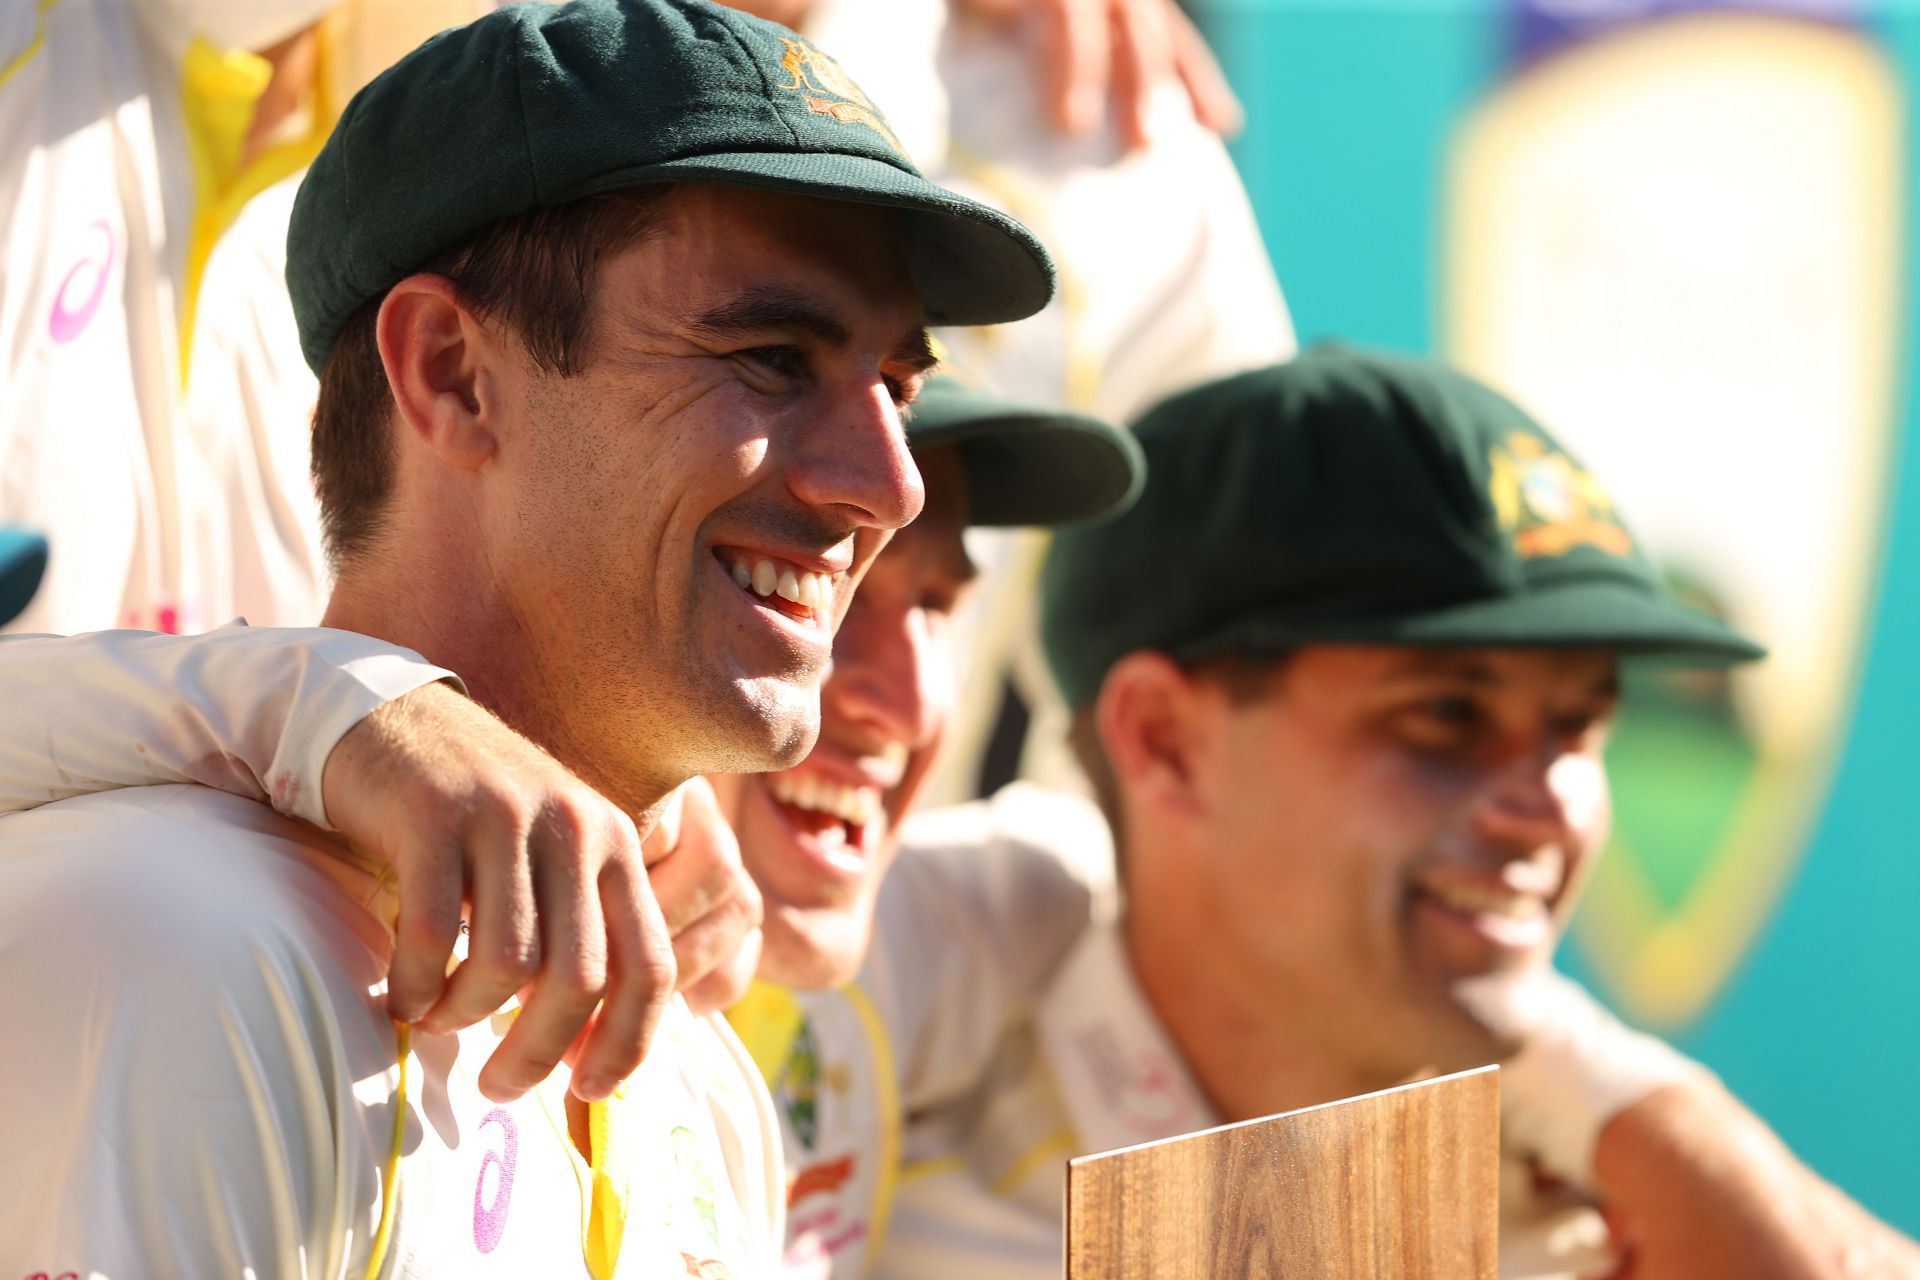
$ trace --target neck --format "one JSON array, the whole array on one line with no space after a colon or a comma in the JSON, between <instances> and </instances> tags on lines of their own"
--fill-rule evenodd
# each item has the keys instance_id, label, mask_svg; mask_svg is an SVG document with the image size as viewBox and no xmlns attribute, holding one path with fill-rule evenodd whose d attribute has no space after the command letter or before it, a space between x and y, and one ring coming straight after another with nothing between
<instances>
[{"instance_id":1,"label":"neck","mask_svg":"<svg viewBox=\"0 0 1920 1280\"><path fill-rule=\"evenodd\" d=\"M372 636L416 651L429 661L459 674L474 700L549 753L633 817L644 831L680 778L620 766L630 753L599 750L593 739L589 708L568 705L579 701L577 692L557 687L513 609L484 574L475 575L461 558L401 555L374 546L343 565L321 625Z\"/></svg>"},{"instance_id":2,"label":"neck","mask_svg":"<svg viewBox=\"0 0 1920 1280\"><path fill-rule=\"evenodd\" d=\"M1167 894L1132 899L1156 904L1147 909L1127 911L1122 927L1127 953L1145 996L1168 1032L1199 1087L1225 1124L1338 1100L1402 1082L1381 1079L1363 1067L1330 1059L1326 1050L1338 1041L1317 1035L1315 1028L1292 1018L1254 966L1241 964L1228 946L1195 946L1194 939L1223 936L1206 919L1184 919L1175 904L1189 900Z\"/></svg>"}]
</instances>

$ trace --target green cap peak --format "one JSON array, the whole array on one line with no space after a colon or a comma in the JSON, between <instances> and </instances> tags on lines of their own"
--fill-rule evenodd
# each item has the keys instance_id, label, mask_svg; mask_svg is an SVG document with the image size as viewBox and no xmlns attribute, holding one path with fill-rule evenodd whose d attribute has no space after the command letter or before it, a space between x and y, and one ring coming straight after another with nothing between
<instances>
[{"instance_id":1,"label":"green cap peak","mask_svg":"<svg viewBox=\"0 0 1920 1280\"><path fill-rule=\"evenodd\" d=\"M787 28L703 0L574 0L566 5L518 4L432 37L356 94L302 184L289 228L287 277L306 359L317 372L346 319L434 255L501 219L619 189L663 181L754 187L901 209L908 262L930 324L981 324L1021 318L1043 308L1053 293L1053 266L1039 242L1017 220L930 183L903 152L882 114L830 57Z\"/></svg>"},{"instance_id":2,"label":"green cap peak","mask_svg":"<svg viewBox=\"0 0 1920 1280\"><path fill-rule=\"evenodd\" d=\"M1434 362L1347 349L1319 347L1289 362L1197 387L1156 405L1134 428L1149 467L1146 488L1131 511L1108 524L1058 536L1043 575L1043 638L1053 670L1072 706L1090 703L1113 662L1131 650L1156 649L1190 662L1233 653L1259 656L1319 642L1418 646L1593 647L1728 663L1759 657L1764 651L1720 622L1672 601L1598 479L1523 410L1489 387Z\"/></svg>"},{"instance_id":3,"label":"green cap peak","mask_svg":"<svg viewBox=\"0 0 1920 1280\"><path fill-rule=\"evenodd\" d=\"M905 427L909 446L917 450L952 446L958 452L967 480L970 525L1055 527L1100 519L1125 509L1136 497L1144 481L1144 467L1138 446L1124 429L1089 416L1011 401L978 389L947 373L928 378L913 405Z\"/></svg>"}]
</instances>

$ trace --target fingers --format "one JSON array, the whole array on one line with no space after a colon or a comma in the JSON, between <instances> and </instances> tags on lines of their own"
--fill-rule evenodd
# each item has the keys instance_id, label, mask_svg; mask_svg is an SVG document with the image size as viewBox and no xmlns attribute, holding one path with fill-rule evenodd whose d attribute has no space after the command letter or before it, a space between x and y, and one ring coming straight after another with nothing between
<instances>
[{"instance_id":1,"label":"fingers","mask_svg":"<svg viewBox=\"0 0 1920 1280\"><path fill-rule=\"evenodd\" d=\"M677 794L679 817L675 843L664 857L649 856L649 879L670 932L677 934L702 919L728 899L744 891L752 893L752 884L743 867L735 834L720 811L709 784L697 778L682 787Z\"/></svg>"},{"instance_id":2,"label":"fingers","mask_svg":"<svg viewBox=\"0 0 1920 1280\"><path fill-rule=\"evenodd\" d=\"M741 892L731 896L698 921L672 935L672 947L681 992L687 996L716 974L719 980L704 988L712 999L716 991L737 986L736 997L751 980L758 958L759 931L762 920L762 903L756 888L748 880ZM738 954L751 943L754 950L750 964ZM738 975L744 965L744 976Z\"/></svg>"},{"instance_id":3,"label":"fingers","mask_svg":"<svg viewBox=\"0 0 1920 1280\"><path fill-rule=\"evenodd\" d=\"M531 861L525 855L525 828L517 821L485 822L471 832L467 863L471 920L466 960L457 967L440 999L419 1022L423 1030L437 1034L459 1030L491 1015L535 978L540 968L541 946Z\"/></svg>"},{"instance_id":4,"label":"fingers","mask_svg":"<svg viewBox=\"0 0 1920 1280\"><path fill-rule=\"evenodd\" d=\"M730 1007L742 998L756 975L764 943L764 933L756 928L739 940L729 957L691 985L683 985L682 996L691 1011L697 1016L720 1011Z\"/></svg>"},{"instance_id":5,"label":"fingers","mask_svg":"<svg viewBox=\"0 0 1920 1280\"><path fill-rule=\"evenodd\" d=\"M572 1092L586 1101L604 1098L640 1065L666 1006L674 993L677 975L674 952L665 923L646 880L633 859L612 860L601 874L599 890L608 946L608 979L604 1000L574 1065Z\"/></svg>"},{"instance_id":6,"label":"fingers","mask_svg":"<svg viewBox=\"0 0 1920 1280\"><path fill-rule=\"evenodd\" d=\"M432 852L394 857L398 906L394 952L389 971L388 1009L390 1016L403 1022L415 1022L441 997L446 985L449 965L458 936L465 861L463 849L456 844Z\"/></svg>"},{"instance_id":7,"label":"fingers","mask_svg":"<svg viewBox=\"0 0 1920 1280\"><path fill-rule=\"evenodd\" d=\"M1124 142L1129 150L1142 148L1148 143L1148 121L1153 88L1172 71L1171 39L1166 13L1170 0L1114 0L1112 8L1113 92Z\"/></svg>"},{"instance_id":8,"label":"fingers","mask_svg":"<svg viewBox=\"0 0 1920 1280\"><path fill-rule=\"evenodd\" d=\"M1225 137L1236 136L1246 124L1244 108L1230 86L1223 70L1204 38L1188 16L1175 4L1168 2L1165 8L1174 70L1187 90L1196 117L1202 125Z\"/></svg>"},{"instance_id":9,"label":"fingers","mask_svg":"<svg viewBox=\"0 0 1920 1280\"><path fill-rule=\"evenodd\" d=\"M477 1082L482 1093L495 1101L510 1101L547 1076L573 1044L594 1013L609 982L606 934L596 883L581 876L579 863L573 858L540 857L534 866L539 905L540 965L538 975L508 1033L483 1068ZM584 816L569 807L544 811L532 836L536 849L547 851L591 846L595 835L580 828Z\"/></svg>"},{"instance_id":10,"label":"fingers","mask_svg":"<svg viewBox=\"0 0 1920 1280\"><path fill-rule=\"evenodd\" d=\"M1072 134L1085 134L1098 127L1105 111L1110 78L1112 45L1105 0L1040 0L1038 6L1041 53L1047 98L1056 126Z\"/></svg>"}]
</instances>

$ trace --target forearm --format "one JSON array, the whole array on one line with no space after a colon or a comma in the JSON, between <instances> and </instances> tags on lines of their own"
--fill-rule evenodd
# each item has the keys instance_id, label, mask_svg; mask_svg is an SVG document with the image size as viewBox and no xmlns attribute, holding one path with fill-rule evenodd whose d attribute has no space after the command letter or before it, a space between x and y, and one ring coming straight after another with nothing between
<instances>
[{"instance_id":1,"label":"forearm","mask_svg":"<svg viewBox=\"0 0 1920 1280\"><path fill-rule=\"evenodd\" d=\"M1838 1278L1920 1277L1920 1247L1879 1221L1799 1162L1764 1124L1723 1089L1705 1080L1666 1087L1623 1111L1601 1132L1594 1163L1607 1214L1633 1253L1635 1280L1789 1280Z\"/></svg>"},{"instance_id":2,"label":"forearm","mask_svg":"<svg viewBox=\"0 0 1920 1280\"><path fill-rule=\"evenodd\" d=\"M320 781L327 756L343 734L372 710L425 684L451 676L410 651L355 633L321 629L232 628L184 638L123 630L71 637L23 636L0 639L0 814L80 794L156 783L195 782L271 803L281 811L326 826Z\"/></svg>"}]
</instances>

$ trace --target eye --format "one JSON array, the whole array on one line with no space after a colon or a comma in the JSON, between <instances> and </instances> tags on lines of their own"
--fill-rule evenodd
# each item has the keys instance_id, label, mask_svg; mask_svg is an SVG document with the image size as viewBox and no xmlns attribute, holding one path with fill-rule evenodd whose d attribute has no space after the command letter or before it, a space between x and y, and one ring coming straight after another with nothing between
<instances>
[{"instance_id":1,"label":"eye","mask_svg":"<svg viewBox=\"0 0 1920 1280\"><path fill-rule=\"evenodd\" d=\"M783 379L795 380L803 378L809 373L809 362L806 352L798 346L782 344L750 348L735 352L735 358L746 361L758 368Z\"/></svg>"},{"instance_id":2,"label":"eye","mask_svg":"<svg viewBox=\"0 0 1920 1280\"><path fill-rule=\"evenodd\" d=\"M1407 707L1396 717L1395 726L1403 739L1416 750L1445 753L1466 751L1475 745L1487 727L1487 715L1475 698L1459 695L1440 695L1421 700Z\"/></svg>"},{"instance_id":3,"label":"eye","mask_svg":"<svg viewBox=\"0 0 1920 1280\"><path fill-rule=\"evenodd\" d=\"M1582 711L1554 717L1550 723L1550 730L1558 740L1576 750L1604 742L1612 721L1611 711L1586 712Z\"/></svg>"}]
</instances>

